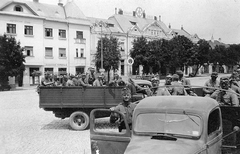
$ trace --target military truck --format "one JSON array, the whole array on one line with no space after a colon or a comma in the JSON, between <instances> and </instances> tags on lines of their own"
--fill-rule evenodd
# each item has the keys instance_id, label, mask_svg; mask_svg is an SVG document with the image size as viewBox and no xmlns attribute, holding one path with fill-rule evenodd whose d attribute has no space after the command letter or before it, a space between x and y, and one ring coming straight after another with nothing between
<instances>
[{"instance_id":1,"label":"military truck","mask_svg":"<svg viewBox=\"0 0 240 154\"><path fill-rule=\"evenodd\" d=\"M77 130L85 130L89 125L89 117L90 113L93 109L100 108L108 108L118 105L122 100L121 91L122 87L84 87L80 86L72 87L48 87L40 86L39 89L39 107L44 109L46 111L52 111L56 117L63 119L65 118L69 118L69 123L72 129ZM151 82L142 80L134 80L137 84L143 87L151 88ZM132 102L137 101L146 96L140 93L136 94L132 95ZM98 116L110 116L108 115L102 114Z\"/></svg>"},{"instance_id":2,"label":"military truck","mask_svg":"<svg viewBox=\"0 0 240 154\"><path fill-rule=\"evenodd\" d=\"M240 138L238 133L240 124L240 107L222 107L213 99L205 97L183 96L155 96L142 99L137 105L133 113L132 126L132 130L130 130L125 117L122 113L117 112L124 120L126 127L122 132L118 132L117 125L108 124L109 119L103 118L98 118L94 115L104 112L113 112L107 109L94 109L90 115L90 130L91 150L92 154L175 154L220 154L233 149L238 150L240 143Z\"/></svg>"}]
</instances>

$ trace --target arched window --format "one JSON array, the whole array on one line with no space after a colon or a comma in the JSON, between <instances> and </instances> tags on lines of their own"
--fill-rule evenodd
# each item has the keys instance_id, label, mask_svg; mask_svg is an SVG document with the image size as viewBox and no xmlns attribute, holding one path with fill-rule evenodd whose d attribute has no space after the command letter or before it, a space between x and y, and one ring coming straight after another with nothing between
<instances>
[{"instance_id":1,"label":"arched window","mask_svg":"<svg viewBox=\"0 0 240 154\"><path fill-rule=\"evenodd\" d=\"M23 12L23 8L21 6L17 5L16 5L14 9L14 11Z\"/></svg>"}]
</instances>

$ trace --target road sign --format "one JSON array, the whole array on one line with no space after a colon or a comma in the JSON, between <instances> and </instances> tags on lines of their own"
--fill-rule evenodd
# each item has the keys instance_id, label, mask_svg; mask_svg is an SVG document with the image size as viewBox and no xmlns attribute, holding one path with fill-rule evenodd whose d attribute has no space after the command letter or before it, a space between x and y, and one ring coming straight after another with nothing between
<instances>
[{"instance_id":1,"label":"road sign","mask_svg":"<svg viewBox=\"0 0 240 154\"><path fill-rule=\"evenodd\" d=\"M132 65L134 62L133 58L129 57L127 60L127 63L130 65Z\"/></svg>"}]
</instances>

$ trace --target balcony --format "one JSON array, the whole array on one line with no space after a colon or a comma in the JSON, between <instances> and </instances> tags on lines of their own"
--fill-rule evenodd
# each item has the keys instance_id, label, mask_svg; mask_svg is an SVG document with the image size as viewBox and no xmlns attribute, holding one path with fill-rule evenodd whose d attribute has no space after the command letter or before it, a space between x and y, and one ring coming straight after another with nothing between
<instances>
[{"instance_id":1,"label":"balcony","mask_svg":"<svg viewBox=\"0 0 240 154\"><path fill-rule=\"evenodd\" d=\"M75 44L86 44L86 39L84 38L74 38L75 40Z\"/></svg>"}]
</instances>

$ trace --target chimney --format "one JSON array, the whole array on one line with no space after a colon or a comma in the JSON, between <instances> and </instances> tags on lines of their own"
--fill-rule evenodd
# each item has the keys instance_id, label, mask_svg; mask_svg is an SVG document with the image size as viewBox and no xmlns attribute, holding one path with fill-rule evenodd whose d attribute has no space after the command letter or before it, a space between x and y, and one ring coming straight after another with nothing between
<instances>
[{"instance_id":1,"label":"chimney","mask_svg":"<svg viewBox=\"0 0 240 154\"><path fill-rule=\"evenodd\" d=\"M221 38L219 38L219 42L221 42Z\"/></svg>"},{"instance_id":2,"label":"chimney","mask_svg":"<svg viewBox=\"0 0 240 154\"><path fill-rule=\"evenodd\" d=\"M159 21L161 21L161 15L159 15Z\"/></svg>"},{"instance_id":3,"label":"chimney","mask_svg":"<svg viewBox=\"0 0 240 154\"><path fill-rule=\"evenodd\" d=\"M154 20L157 20L157 18L158 17L154 16Z\"/></svg>"},{"instance_id":4,"label":"chimney","mask_svg":"<svg viewBox=\"0 0 240 154\"><path fill-rule=\"evenodd\" d=\"M146 18L146 14L144 10L143 14L143 18Z\"/></svg>"},{"instance_id":5,"label":"chimney","mask_svg":"<svg viewBox=\"0 0 240 154\"><path fill-rule=\"evenodd\" d=\"M136 12L134 10L133 12L133 16L135 17L136 16Z\"/></svg>"},{"instance_id":6,"label":"chimney","mask_svg":"<svg viewBox=\"0 0 240 154\"><path fill-rule=\"evenodd\" d=\"M117 14L117 8L115 8L115 14Z\"/></svg>"},{"instance_id":7,"label":"chimney","mask_svg":"<svg viewBox=\"0 0 240 154\"><path fill-rule=\"evenodd\" d=\"M119 9L118 14L123 15L123 10L121 9Z\"/></svg>"},{"instance_id":8,"label":"chimney","mask_svg":"<svg viewBox=\"0 0 240 154\"><path fill-rule=\"evenodd\" d=\"M181 30L183 30L183 24L181 27Z\"/></svg>"},{"instance_id":9,"label":"chimney","mask_svg":"<svg viewBox=\"0 0 240 154\"><path fill-rule=\"evenodd\" d=\"M63 4L62 0L59 0L59 1L58 5L61 6L63 6Z\"/></svg>"},{"instance_id":10,"label":"chimney","mask_svg":"<svg viewBox=\"0 0 240 154\"><path fill-rule=\"evenodd\" d=\"M33 2L37 2L38 4L39 0L33 0Z\"/></svg>"},{"instance_id":11,"label":"chimney","mask_svg":"<svg viewBox=\"0 0 240 154\"><path fill-rule=\"evenodd\" d=\"M171 24L169 22L169 29L171 29Z\"/></svg>"}]
</instances>

